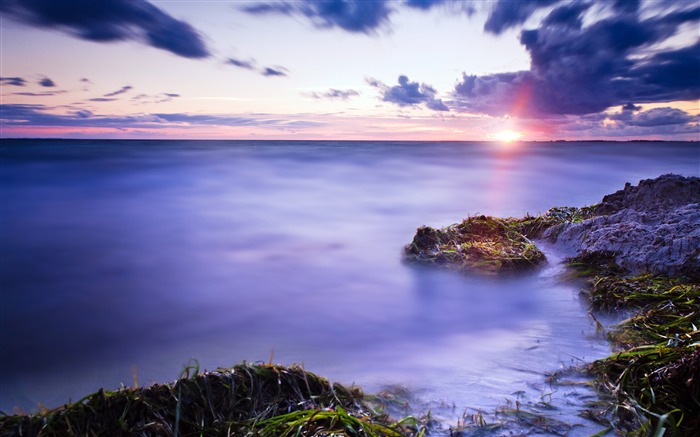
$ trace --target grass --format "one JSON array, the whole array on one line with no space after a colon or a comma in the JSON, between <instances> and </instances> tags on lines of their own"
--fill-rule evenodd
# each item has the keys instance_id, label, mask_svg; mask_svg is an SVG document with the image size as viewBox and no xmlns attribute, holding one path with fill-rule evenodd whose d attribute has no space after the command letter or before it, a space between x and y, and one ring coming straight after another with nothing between
<instances>
[{"instance_id":1,"label":"grass","mask_svg":"<svg viewBox=\"0 0 700 437\"><path fill-rule=\"evenodd\" d=\"M616 429L629 435L677 436L700 435L700 322L700 284L685 278L672 278L648 274L627 277L613 267L603 257L592 265L582 259L573 260L574 266L581 271L598 273L589 277L588 295L593 311L630 311L631 315L608 331L608 337L618 351L606 358L590 364L587 369L596 377L600 387L612 400L596 417L612 417L611 423Z\"/></svg>"},{"instance_id":2,"label":"grass","mask_svg":"<svg viewBox=\"0 0 700 437\"><path fill-rule=\"evenodd\" d=\"M411 416L395 422L365 401L361 390L336 384L331 385L327 380L297 366L253 365L244 363L233 367L200 374L196 366L187 367L179 379L172 384L158 384L145 388L125 388L115 391L100 390L70 405L32 415L6 415L0 418L0 436L61 436L70 435L93 436L113 435L148 436L348 436L384 437L407 436L420 436L425 432L420 422Z\"/></svg>"}]
</instances>

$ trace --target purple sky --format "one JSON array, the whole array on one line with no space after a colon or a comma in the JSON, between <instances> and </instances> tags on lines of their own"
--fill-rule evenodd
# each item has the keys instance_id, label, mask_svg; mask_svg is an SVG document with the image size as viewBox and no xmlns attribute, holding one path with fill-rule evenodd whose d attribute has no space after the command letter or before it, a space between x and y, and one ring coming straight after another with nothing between
<instances>
[{"instance_id":1,"label":"purple sky","mask_svg":"<svg viewBox=\"0 0 700 437\"><path fill-rule=\"evenodd\" d=\"M441 0L362 1L334 0L179 2L135 0L3 0L0 4L1 57L0 78L2 101L0 119L1 137L378 139L477 140L519 137L526 140L637 139L700 140L700 3L689 0L646 1L626 0L586 1L536 0L457 1Z\"/></svg>"}]
</instances>

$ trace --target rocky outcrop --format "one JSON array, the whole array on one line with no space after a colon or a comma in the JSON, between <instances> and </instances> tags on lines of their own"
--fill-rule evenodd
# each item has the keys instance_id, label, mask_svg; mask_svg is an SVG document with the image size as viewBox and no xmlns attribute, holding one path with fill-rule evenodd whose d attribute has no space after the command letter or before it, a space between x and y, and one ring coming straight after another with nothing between
<instances>
[{"instance_id":1,"label":"rocky outcrop","mask_svg":"<svg viewBox=\"0 0 700 437\"><path fill-rule=\"evenodd\" d=\"M544 231L543 238L556 244L572 257L595 258L598 254L602 257L611 257L615 264L630 274L650 273L672 276L685 276L696 279L700 278L700 178L674 175L664 175L655 179L643 180L636 186L627 183L624 189L604 197L601 203L594 207L594 217L577 223L565 223L554 226Z\"/></svg>"},{"instance_id":2,"label":"rocky outcrop","mask_svg":"<svg viewBox=\"0 0 700 437\"><path fill-rule=\"evenodd\" d=\"M655 179L643 180L636 186L627 183L624 189L604 197L600 203L592 207L576 208L566 207L552 208L545 214L535 217L501 219L483 216L467 218L461 223L441 229L426 227L419 228L412 242L404 248L404 257L407 261L440 265L467 271L479 271L489 273L527 269L542 262L545 258L530 240L536 238L554 243L569 257L593 264L613 263L625 274L649 273L674 277L683 276L693 279L700 279L700 178L668 174Z\"/></svg>"},{"instance_id":3,"label":"rocky outcrop","mask_svg":"<svg viewBox=\"0 0 700 437\"><path fill-rule=\"evenodd\" d=\"M418 228L412 242L404 248L404 259L409 262L438 265L463 271L490 274L527 270L536 266L545 260L544 254L523 234L522 227L529 226L534 218L520 219L500 219L484 216L469 217L460 223L440 229L423 226Z\"/></svg>"}]
</instances>

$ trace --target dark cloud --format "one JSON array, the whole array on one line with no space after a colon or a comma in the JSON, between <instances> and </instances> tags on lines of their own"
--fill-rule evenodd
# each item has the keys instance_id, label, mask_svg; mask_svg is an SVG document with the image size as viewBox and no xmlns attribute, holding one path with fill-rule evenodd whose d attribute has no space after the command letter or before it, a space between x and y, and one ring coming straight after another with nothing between
<instances>
[{"instance_id":1,"label":"dark cloud","mask_svg":"<svg viewBox=\"0 0 700 437\"><path fill-rule=\"evenodd\" d=\"M688 47L660 50L652 48L675 35L680 25L700 21L700 7L688 7L688 3L679 3L662 14L643 19L629 12L614 14L584 27L580 27L580 20L586 9L578 4L567 3L551 12L540 29L521 31L520 40L531 56L531 69L526 71L479 76L464 74L454 93L456 107L494 115L545 116L560 114L590 114L630 102L645 103L700 99L700 40Z\"/></svg>"},{"instance_id":2,"label":"dark cloud","mask_svg":"<svg viewBox=\"0 0 700 437\"><path fill-rule=\"evenodd\" d=\"M446 4L451 2L449 0L405 0L405 4L410 7L425 10L431 9L432 7Z\"/></svg>"},{"instance_id":3,"label":"dark cloud","mask_svg":"<svg viewBox=\"0 0 700 437\"><path fill-rule=\"evenodd\" d=\"M642 107L641 106L637 106L630 102L621 107L622 110L625 111L638 111L642 109Z\"/></svg>"},{"instance_id":4,"label":"dark cloud","mask_svg":"<svg viewBox=\"0 0 700 437\"><path fill-rule=\"evenodd\" d=\"M371 33L388 22L392 10L387 0L375 0L371 1L361 0L306 0L298 1L260 2L242 8L246 12L256 14L264 14L273 13L289 15L300 15L309 18L317 27L328 28L337 27L350 32L365 33Z\"/></svg>"},{"instance_id":5,"label":"dark cloud","mask_svg":"<svg viewBox=\"0 0 700 437\"><path fill-rule=\"evenodd\" d=\"M640 4L640 0L613 0L613 7L616 11L624 13L634 13L638 12Z\"/></svg>"},{"instance_id":6,"label":"dark cloud","mask_svg":"<svg viewBox=\"0 0 700 437\"><path fill-rule=\"evenodd\" d=\"M328 91L320 93L314 92L309 94L309 96L315 99L341 100L346 101L355 96L359 96L360 94L358 91L350 89L346 90L342 90L330 88Z\"/></svg>"},{"instance_id":7,"label":"dark cloud","mask_svg":"<svg viewBox=\"0 0 700 437\"><path fill-rule=\"evenodd\" d=\"M118 90L103 95L103 97L111 97L126 93L127 92L134 88L131 86L124 86Z\"/></svg>"},{"instance_id":8,"label":"dark cloud","mask_svg":"<svg viewBox=\"0 0 700 437\"><path fill-rule=\"evenodd\" d=\"M436 7L449 8L451 12L465 13L470 16L476 12L476 5L479 5L480 0L404 0L403 4L410 8L422 10L426 11ZM482 5L487 3L481 2Z\"/></svg>"},{"instance_id":9,"label":"dark cloud","mask_svg":"<svg viewBox=\"0 0 700 437\"><path fill-rule=\"evenodd\" d=\"M55 87L56 85L52 80L46 77L44 77L37 83L43 87Z\"/></svg>"},{"instance_id":10,"label":"dark cloud","mask_svg":"<svg viewBox=\"0 0 700 437\"><path fill-rule=\"evenodd\" d=\"M277 66L278 67L266 67L260 71L263 76L269 77L280 76L284 77L287 76L287 72L286 74L287 69L286 68Z\"/></svg>"},{"instance_id":11,"label":"dark cloud","mask_svg":"<svg viewBox=\"0 0 700 437\"><path fill-rule=\"evenodd\" d=\"M99 97L98 98L94 98L88 99L89 101L96 102L109 102L119 100L114 98Z\"/></svg>"},{"instance_id":12,"label":"dark cloud","mask_svg":"<svg viewBox=\"0 0 700 437\"><path fill-rule=\"evenodd\" d=\"M437 93L434 88L426 84L420 84L417 82L410 82L407 76L401 75L398 79L399 84L395 86L390 87L374 79L367 79L369 85L379 89L382 94L382 100L388 102L396 104L401 107L416 106L420 104L424 104L430 109L438 111L449 111L449 109L441 100L436 98Z\"/></svg>"},{"instance_id":13,"label":"dark cloud","mask_svg":"<svg viewBox=\"0 0 700 437\"><path fill-rule=\"evenodd\" d=\"M640 0L608 0L596 4L592 1L544 0L495 0L486 2L482 0L303 0L278 0L276 1L259 1L240 8L245 12L253 14L276 14L307 17L319 28L339 28L350 32L372 34L382 28L389 28L391 15L402 7L426 11L435 8L447 8L453 13L464 13L470 16L474 14L478 8L487 12L487 19L484 25L484 32L499 35L511 28L521 25L541 9L551 9L560 4L550 15L544 23L577 27L581 27L582 23L581 14L594 5L602 10L611 10L614 14L636 16L640 7ZM692 4L689 0L683 4Z\"/></svg>"},{"instance_id":14,"label":"dark cloud","mask_svg":"<svg viewBox=\"0 0 700 437\"><path fill-rule=\"evenodd\" d=\"M4 85L21 86L25 86L26 84L26 80L20 77L0 77L0 84Z\"/></svg>"},{"instance_id":15,"label":"dark cloud","mask_svg":"<svg viewBox=\"0 0 700 437\"><path fill-rule=\"evenodd\" d=\"M308 18L315 25L320 28L338 28L355 33L374 34L378 30L384 28L389 29L391 14L401 7L406 7L426 11L436 7L449 7L453 11L472 15L476 10L475 5L487 4L479 0L279 0L275 1L259 1L241 8L245 12L253 14L275 14L301 16Z\"/></svg>"},{"instance_id":16,"label":"dark cloud","mask_svg":"<svg viewBox=\"0 0 700 437\"><path fill-rule=\"evenodd\" d=\"M136 40L156 48L162 49L186 58L204 58L210 55L201 35L188 23L175 19L147 1L143 0L62 1L52 0L3 0L0 4L0 13L26 24L38 27L55 29L72 35L82 39L99 42L105 42L121 40Z\"/></svg>"},{"instance_id":17,"label":"dark cloud","mask_svg":"<svg viewBox=\"0 0 700 437\"><path fill-rule=\"evenodd\" d=\"M564 26L579 29L582 27L582 14L589 9L593 5L590 3L582 3L574 3L566 4L553 10L544 20L542 23L542 27L555 26Z\"/></svg>"},{"instance_id":18,"label":"dark cloud","mask_svg":"<svg viewBox=\"0 0 700 437\"><path fill-rule=\"evenodd\" d=\"M228 58L226 61L227 64L232 65L237 67L251 70L255 69L255 61L253 60L245 61L234 58Z\"/></svg>"},{"instance_id":19,"label":"dark cloud","mask_svg":"<svg viewBox=\"0 0 700 437\"><path fill-rule=\"evenodd\" d=\"M497 35L513 27L523 23L538 9L553 5L561 0L497 0L484 26L484 30Z\"/></svg>"}]
</instances>

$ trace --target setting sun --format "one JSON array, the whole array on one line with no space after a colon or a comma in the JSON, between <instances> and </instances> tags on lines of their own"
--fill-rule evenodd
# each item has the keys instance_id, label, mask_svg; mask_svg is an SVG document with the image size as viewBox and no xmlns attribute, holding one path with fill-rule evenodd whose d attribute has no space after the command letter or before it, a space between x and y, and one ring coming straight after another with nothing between
<instances>
[{"instance_id":1,"label":"setting sun","mask_svg":"<svg viewBox=\"0 0 700 437\"><path fill-rule=\"evenodd\" d=\"M514 131L503 131L494 135L494 138L499 141L507 142L511 142L519 140L522 136L522 134L518 132Z\"/></svg>"}]
</instances>

